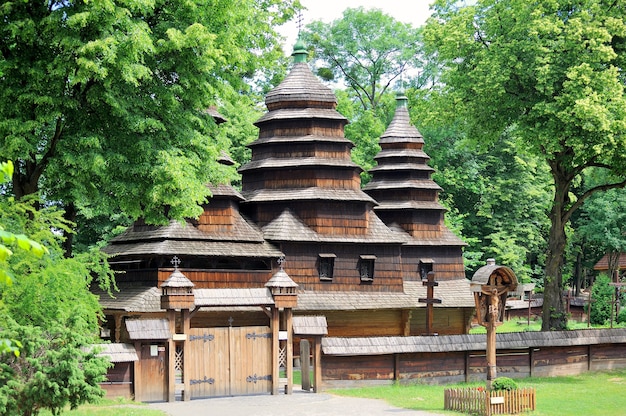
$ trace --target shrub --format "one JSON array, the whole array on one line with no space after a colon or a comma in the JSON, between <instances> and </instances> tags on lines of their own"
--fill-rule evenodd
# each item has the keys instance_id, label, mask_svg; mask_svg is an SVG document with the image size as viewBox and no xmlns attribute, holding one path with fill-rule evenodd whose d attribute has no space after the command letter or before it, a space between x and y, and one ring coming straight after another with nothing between
<instances>
[{"instance_id":1,"label":"shrub","mask_svg":"<svg viewBox=\"0 0 626 416\"><path fill-rule=\"evenodd\" d=\"M506 377L499 377L495 379L494 379L492 383L492 390L500 391L505 390L509 391L514 390L518 388L517 384L513 379Z\"/></svg>"},{"instance_id":2,"label":"shrub","mask_svg":"<svg viewBox=\"0 0 626 416\"><path fill-rule=\"evenodd\" d=\"M591 312L590 316L591 324L598 325L603 325L610 319L611 315L612 302L615 289L610 285L611 279L605 274L600 274L595 280L592 289L592 295L593 303L591 307Z\"/></svg>"}]
</instances>

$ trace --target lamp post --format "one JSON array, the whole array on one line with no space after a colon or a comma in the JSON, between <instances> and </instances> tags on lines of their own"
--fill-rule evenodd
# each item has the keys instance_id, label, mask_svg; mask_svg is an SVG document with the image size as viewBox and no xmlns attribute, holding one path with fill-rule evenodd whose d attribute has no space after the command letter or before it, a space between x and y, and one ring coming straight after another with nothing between
<instances>
[{"instance_id":1,"label":"lamp post","mask_svg":"<svg viewBox=\"0 0 626 416\"><path fill-rule=\"evenodd\" d=\"M487 370L487 389L490 390L492 382L496 377L496 327L502 324L505 308L507 293L516 289L518 284L516 276L510 268L496 265L494 259L487 259L487 265L477 270L471 280L470 289L474 295L475 300L477 320L479 324L485 327L487 332L486 348Z\"/></svg>"}]
</instances>

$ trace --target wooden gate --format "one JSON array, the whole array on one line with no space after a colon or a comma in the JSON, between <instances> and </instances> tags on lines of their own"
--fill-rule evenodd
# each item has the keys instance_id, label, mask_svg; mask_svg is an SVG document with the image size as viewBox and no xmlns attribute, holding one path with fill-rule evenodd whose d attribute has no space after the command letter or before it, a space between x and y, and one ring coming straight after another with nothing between
<instances>
[{"instance_id":1,"label":"wooden gate","mask_svg":"<svg viewBox=\"0 0 626 416\"><path fill-rule=\"evenodd\" d=\"M144 402L158 402L167 400L167 396L166 371L167 367L166 344L162 342L154 342L152 343L142 343L140 349L140 354L141 360L139 370L140 374L138 376L140 383L135 382L135 399Z\"/></svg>"},{"instance_id":2,"label":"wooden gate","mask_svg":"<svg viewBox=\"0 0 626 416\"><path fill-rule=\"evenodd\" d=\"M271 331L269 327L258 326L256 327L242 327L191 329L186 343L185 360L190 360L188 367L188 373L183 376L189 378L191 399L208 397L246 395L266 393L271 392L272 387L271 364L272 345L271 340Z\"/></svg>"}]
</instances>

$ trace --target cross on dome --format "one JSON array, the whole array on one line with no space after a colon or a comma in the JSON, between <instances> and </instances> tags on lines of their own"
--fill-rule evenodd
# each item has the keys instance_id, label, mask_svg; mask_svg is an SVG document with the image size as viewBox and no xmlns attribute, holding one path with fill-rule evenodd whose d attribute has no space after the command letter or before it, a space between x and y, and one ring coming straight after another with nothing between
<instances>
[{"instance_id":1,"label":"cross on dome","mask_svg":"<svg viewBox=\"0 0 626 416\"><path fill-rule=\"evenodd\" d=\"M173 266L174 264L175 269L178 269L178 267L181 262L181 260L176 256L174 256L170 262Z\"/></svg>"},{"instance_id":2,"label":"cross on dome","mask_svg":"<svg viewBox=\"0 0 626 416\"><path fill-rule=\"evenodd\" d=\"M286 256L281 256L277 261L278 264L280 268L280 270L283 270L284 268L284 263L286 262L285 257Z\"/></svg>"}]
</instances>

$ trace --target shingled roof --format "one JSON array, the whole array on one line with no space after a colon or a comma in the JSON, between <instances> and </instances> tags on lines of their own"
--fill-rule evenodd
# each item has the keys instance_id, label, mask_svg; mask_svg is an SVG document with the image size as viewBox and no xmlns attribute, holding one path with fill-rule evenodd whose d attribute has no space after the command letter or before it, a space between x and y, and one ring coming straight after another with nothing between
<instances>
[{"instance_id":1,"label":"shingled roof","mask_svg":"<svg viewBox=\"0 0 626 416\"><path fill-rule=\"evenodd\" d=\"M379 355L401 353L427 353L461 351L484 351L486 344L485 334L461 335L393 337L356 337L352 338L326 337L322 339L322 351L327 355L355 356L360 355ZM497 349L526 349L535 347L558 346L597 345L626 342L626 329L595 329L572 331L526 332L496 334Z\"/></svg>"},{"instance_id":2,"label":"shingled roof","mask_svg":"<svg viewBox=\"0 0 626 416\"><path fill-rule=\"evenodd\" d=\"M131 362L138 361L138 356L136 350L134 346L130 344L120 343L111 343L107 344L97 344L93 346L101 351L98 354L98 356L106 357L113 363L127 362Z\"/></svg>"},{"instance_id":3,"label":"shingled roof","mask_svg":"<svg viewBox=\"0 0 626 416\"><path fill-rule=\"evenodd\" d=\"M172 335L170 331L169 321L166 319L127 319L125 322L129 337L130 340L161 340L170 339Z\"/></svg>"},{"instance_id":4,"label":"shingled roof","mask_svg":"<svg viewBox=\"0 0 626 416\"><path fill-rule=\"evenodd\" d=\"M335 108L337 100L331 89L323 85L317 77L313 74L305 61L307 53L305 47L299 40L294 47L294 53L295 63L290 71L283 81L275 88L266 95L265 101L266 105L270 111L287 106L290 107L296 107L305 101L307 107L316 106L312 103L317 103L317 106L327 108Z\"/></svg>"},{"instance_id":5,"label":"shingled roof","mask_svg":"<svg viewBox=\"0 0 626 416\"><path fill-rule=\"evenodd\" d=\"M340 291L316 292L303 291L299 293L297 311L361 310L394 309L404 309L425 308L427 304L419 302L419 298L426 298L426 288L421 282L404 281L404 292L398 293L388 292L384 293L376 292L344 292ZM442 300L442 304L434 304L436 308L448 307L459 308L472 308L476 305L469 287L469 281L465 279L439 281L433 296Z\"/></svg>"},{"instance_id":6,"label":"shingled roof","mask_svg":"<svg viewBox=\"0 0 626 416\"><path fill-rule=\"evenodd\" d=\"M293 333L296 335L318 335L320 336L327 335L327 322L325 316L294 316L292 321L293 329Z\"/></svg>"},{"instance_id":7,"label":"shingled roof","mask_svg":"<svg viewBox=\"0 0 626 416\"><path fill-rule=\"evenodd\" d=\"M158 312L162 311L160 304L161 294L161 290L155 287L119 285L120 292L114 292L110 295L106 292L98 288L91 289L91 292L99 297L99 302L103 309L108 310L120 310L128 312Z\"/></svg>"},{"instance_id":8,"label":"shingled roof","mask_svg":"<svg viewBox=\"0 0 626 416\"><path fill-rule=\"evenodd\" d=\"M438 201L438 193L442 188L431 179L433 169L427 165L429 157L423 150L424 140L420 132L411 124L408 109L408 99L402 95L398 95L394 118L379 140L381 150L375 158L379 165L370 170L373 179L362 189L378 202L375 211L386 224L399 224L415 241L406 241L411 245L423 245L428 241L430 246L442 245L466 245L457 237L452 235L443 223L443 214L446 210ZM412 226L416 217L430 224L438 224L436 229L431 228L427 230Z\"/></svg>"}]
</instances>

